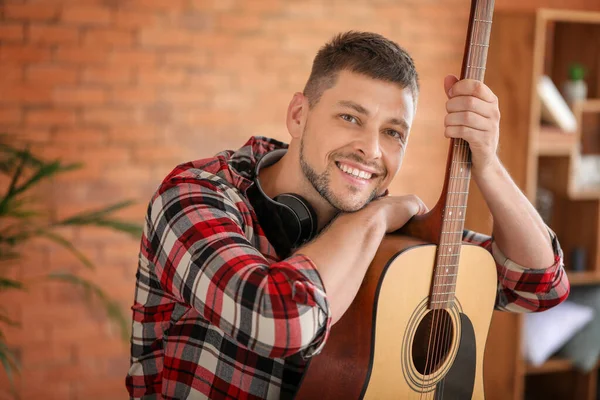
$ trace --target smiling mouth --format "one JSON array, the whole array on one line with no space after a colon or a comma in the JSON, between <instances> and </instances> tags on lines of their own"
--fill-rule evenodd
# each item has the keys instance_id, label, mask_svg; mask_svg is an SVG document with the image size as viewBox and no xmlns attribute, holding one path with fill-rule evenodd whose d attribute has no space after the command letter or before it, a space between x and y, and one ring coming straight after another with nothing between
<instances>
[{"instance_id":1,"label":"smiling mouth","mask_svg":"<svg viewBox=\"0 0 600 400\"><path fill-rule=\"evenodd\" d=\"M361 180L367 181L377 176L377 174L373 174L356 168L353 168L345 164L339 162L335 162L336 166L344 173L349 175L354 178Z\"/></svg>"}]
</instances>

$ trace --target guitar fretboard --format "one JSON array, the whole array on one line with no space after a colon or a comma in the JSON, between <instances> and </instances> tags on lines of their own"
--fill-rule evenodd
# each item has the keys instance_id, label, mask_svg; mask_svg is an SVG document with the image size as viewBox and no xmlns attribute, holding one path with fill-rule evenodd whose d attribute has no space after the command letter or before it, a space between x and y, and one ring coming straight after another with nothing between
<instances>
[{"instance_id":1,"label":"guitar fretboard","mask_svg":"<svg viewBox=\"0 0 600 400\"><path fill-rule=\"evenodd\" d=\"M447 196L443 214L442 229L435 267L429 308L434 309L448 308L454 300L458 273L459 262L471 175L471 153L467 142L461 139L452 139L449 169L446 173ZM494 0L473 0L461 78L483 81L485 73L494 6Z\"/></svg>"}]
</instances>

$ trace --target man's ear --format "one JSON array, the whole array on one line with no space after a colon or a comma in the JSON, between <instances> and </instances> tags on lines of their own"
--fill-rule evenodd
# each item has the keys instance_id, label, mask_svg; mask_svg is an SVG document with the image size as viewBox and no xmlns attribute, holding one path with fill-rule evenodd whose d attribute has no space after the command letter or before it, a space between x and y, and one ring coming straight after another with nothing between
<instances>
[{"instance_id":1,"label":"man's ear","mask_svg":"<svg viewBox=\"0 0 600 400\"><path fill-rule=\"evenodd\" d=\"M299 139L302 135L308 114L308 99L302 92L296 92L290 102L288 107L286 121L288 131L293 139Z\"/></svg>"}]
</instances>

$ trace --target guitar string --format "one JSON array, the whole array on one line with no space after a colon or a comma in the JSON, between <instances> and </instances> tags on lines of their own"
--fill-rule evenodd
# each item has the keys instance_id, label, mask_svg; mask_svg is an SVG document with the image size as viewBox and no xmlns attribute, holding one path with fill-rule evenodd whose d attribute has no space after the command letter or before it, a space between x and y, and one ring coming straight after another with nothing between
<instances>
[{"instance_id":1,"label":"guitar string","mask_svg":"<svg viewBox=\"0 0 600 400\"><path fill-rule=\"evenodd\" d=\"M467 65L466 76L482 81L485 69L483 64L487 61L486 49L489 44L489 39L491 31L491 22L493 11L492 2L484 1L483 6L477 5L475 13L475 22L473 28L473 35L476 39L471 38L469 58ZM464 194L463 202L466 205L468 197L472 160L471 159L472 154L466 141L460 139L460 155L459 160L466 160L467 177L455 173L450 176L455 176L459 186L464 183L464 189L457 192L452 190L451 195L460 199ZM444 335L442 349L449 349L453 338L457 336L457 330L460 329L460 320L456 323L458 329L451 331L452 324L452 319L445 319L446 325L441 333ZM460 239L456 242L459 249L462 242L462 230L458 233L458 229L462 223L464 228L464 218L466 218L466 207L463 212L462 219L450 220L451 225L460 225L458 226L452 226L450 236L460 234ZM456 271L451 279L453 288L454 300L458 275L457 276L460 255L458 254L455 265ZM446 376L441 379L440 388L441 396L437 396L443 400ZM451 306L449 297L447 305L448 310ZM477 60L474 64L473 60Z\"/></svg>"}]
</instances>

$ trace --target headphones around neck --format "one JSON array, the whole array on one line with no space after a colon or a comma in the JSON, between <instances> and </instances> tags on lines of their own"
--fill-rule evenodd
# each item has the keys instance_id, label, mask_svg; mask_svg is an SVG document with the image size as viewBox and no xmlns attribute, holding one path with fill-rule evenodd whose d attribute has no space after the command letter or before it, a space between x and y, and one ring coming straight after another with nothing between
<instances>
[{"instance_id":1,"label":"headphones around neck","mask_svg":"<svg viewBox=\"0 0 600 400\"><path fill-rule=\"evenodd\" d=\"M287 149L279 149L266 154L257 162L255 170L254 181L247 191L248 197L257 215L260 224L269 240L281 258L287 258L291 252L316 236L318 226L316 212L306 199L295 193L283 193L272 199L264 193L259 181L259 173L260 169L274 164L286 153Z\"/></svg>"}]
</instances>

